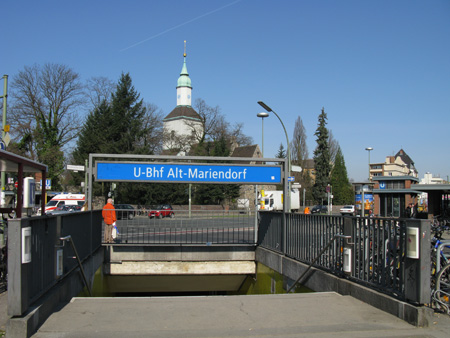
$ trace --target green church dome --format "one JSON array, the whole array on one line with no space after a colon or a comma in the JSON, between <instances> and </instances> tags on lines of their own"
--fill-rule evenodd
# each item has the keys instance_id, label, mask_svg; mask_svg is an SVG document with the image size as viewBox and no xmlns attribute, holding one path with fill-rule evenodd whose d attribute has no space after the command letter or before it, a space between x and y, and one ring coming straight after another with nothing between
<instances>
[{"instance_id":1,"label":"green church dome","mask_svg":"<svg viewBox=\"0 0 450 338\"><path fill-rule=\"evenodd\" d=\"M192 88L191 81L191 80L188 73L186 63L186 57L184 57L184 61L183 66L181 71L180 76L177 82L177 88L180 87L187 87Z\"/></svg>"}]
</instances>

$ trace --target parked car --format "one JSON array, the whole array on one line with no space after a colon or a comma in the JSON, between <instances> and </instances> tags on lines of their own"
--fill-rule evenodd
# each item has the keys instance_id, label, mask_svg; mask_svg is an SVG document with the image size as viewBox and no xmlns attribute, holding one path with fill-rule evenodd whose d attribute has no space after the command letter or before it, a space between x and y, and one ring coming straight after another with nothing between
<instances>
[{"instance_id":1,"label":"parked car","mask_svg":"<svg viewBox=\"0 0 450 338\"><path fill-rule=\"evenodd\" d=\"M172 206L169 204L158 205L155 209L150 210L148 214L149 218L153 218L154 217L158 218L169 217L173 218L174 216L174 212Z\"/></svg>"},{"instance_id":2,"label":"parked car","mask_svg":"<svg viewBox=\"0 0 450 338\"><path fill-rule=\"evenodd\" d=\"M352 217L355 213L355 206L353 205L344 205L340 210L341 215L352 215Z\"/></svg>"},{"instance_id":3,"label":"parked car","mask_svg":"<svg viewBox=\"0 0 450 338\"><path fill-rule=\"evenodd\" d=\"M324 213L328 213L328 209L326 205L318 205L314 206L311 210L311 214Z\"/></svg>"},{"instance_id":4,"label":"parked car","mask_svg":"<svg viewBox=\"0 0 450 338\"><path fill-rule=\"evenodd\" d=\"M116 217L118 220L121 219L127 219L131 220L135 217L136 213L136 212L135 208L131 205L127 204L117 204L113 206L116 210Z\"/></svg>"}]
</instances>

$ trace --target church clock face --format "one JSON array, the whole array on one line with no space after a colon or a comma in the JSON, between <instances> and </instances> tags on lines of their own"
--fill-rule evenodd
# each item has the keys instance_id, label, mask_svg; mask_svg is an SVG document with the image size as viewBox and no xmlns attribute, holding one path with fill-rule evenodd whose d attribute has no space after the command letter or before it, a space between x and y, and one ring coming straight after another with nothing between
<instances>
[{"instance_id":1,"label":"church clock face","mask_svg":"<svg viewBox=\"0 0 450 338\"><path fill-rule=\"evenodd\" d=\"M178 95L177 98L180 99L180 95Z\"/></svg>"},{"instance_id":2,"label":"church clock face","mask_svg":"<svg viewBox=\"0 0 450 338\"><path fill-rule=\"evenodd\" d=\"M188 99L192 98L190 97L192 96L188 95Z\"/></svg>"}]
</instances>

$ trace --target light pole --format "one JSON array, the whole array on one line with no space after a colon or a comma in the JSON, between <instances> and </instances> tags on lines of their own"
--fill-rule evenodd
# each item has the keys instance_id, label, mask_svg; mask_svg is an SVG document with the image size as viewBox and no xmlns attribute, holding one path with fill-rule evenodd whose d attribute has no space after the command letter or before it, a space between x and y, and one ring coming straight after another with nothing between
<instances>
[{"instance_id":1,"label":"light pole","mask_svg":"<svg viewBox=\"0 0 450 338\"><path fill-rule=\"evenodd\" d=\"M3 105L2 126L2 132L1 136L3 142L5 137L6 131L5 129L6 125L7 101L7 87L8 75L4 75L2 78L4 79L4 85L3 96L0 96L3 100ZM5 190L6 178L6 174L3 170L1 173L1 178L0 205L4 205L5 203Z\"/></svg>"},{"instance_id":2,"label":"light pole","mask_svg":"<svg viewBox=\"0 0 450 338\"><path fill-rule=\"evenodd\" d=\"M370 171L370 151L374 150L373 149L372 147L366 147L365 150L368 151L368 158L369 174L368 178L369 182L371 180Z\"/></svg>"},{"instance_id":3,"label":"light pole","mask_svg":"<svg viewBox=\"0 0 450 338\"><path fill-rule=\"evenodd\" d=\"M264 121L263 123L264 118L268 117L270 115L266 112L260 112L262 113L258 113L257 116L258 117L262 119L262 156L264 159Z\"/></svg>"},{"instance_id":4,"label":"light pole","mask_svg":"<svg viewBox=\"0 0 450 338\"><path fill-rule=\"evenodd\" d=\"M262 101L258 101L258 104L262 107L268 112L270 112L274 113L281 123L285 133L287 144L287 149L288 169L288 173L290 176L291 172L291 158L289 140L287 132L283 122L276 112L274 111ZM291 213L291 194L290 183L288 180L288 206L287 211Z\"/></svg>"}]
</instances>

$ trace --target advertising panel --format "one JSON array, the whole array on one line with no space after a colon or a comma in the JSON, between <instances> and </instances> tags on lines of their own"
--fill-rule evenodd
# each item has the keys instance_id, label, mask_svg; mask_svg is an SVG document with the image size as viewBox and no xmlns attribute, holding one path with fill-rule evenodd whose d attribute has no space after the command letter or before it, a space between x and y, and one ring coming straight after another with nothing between
<instances>
[{"instance_id":1,"label":"advertising panel","mask_svg":"<svg viewBox=\"0 0 450 338\"><path fill-rule=\"evenodd\" d=\"M364 196L364 209L367 210L373 209L374 203L373 194L371 193L365 193ZM356 194L355 197L355 204L357 209L361 211L361 207L362 203L361 202L362 198L361 194Z\"/></svg>"}]
</instances>

